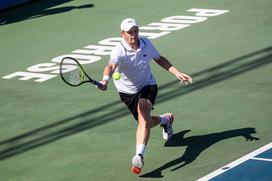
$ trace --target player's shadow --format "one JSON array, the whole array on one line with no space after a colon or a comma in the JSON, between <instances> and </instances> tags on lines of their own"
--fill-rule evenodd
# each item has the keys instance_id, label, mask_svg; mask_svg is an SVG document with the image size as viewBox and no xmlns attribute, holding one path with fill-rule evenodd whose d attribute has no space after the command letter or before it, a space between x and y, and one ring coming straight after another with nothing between
<instances>
[{"instance_id":1,"label":"player's shadow","mask_svg":"<svg viewBox=\"0 0 272 181\"><path fill-rule=\"evenodd\" d=\"M260 139L251 135L252 134L256 133L255 128L241 128L243 129L238 129L215 133L205 135L185 137L185 133L186 134L192 130L185 130L178 133L174 134L172 138L165 143L165 147L186 147L185 152L179 157L166 163L158 168L150 172L144 174L139 177L146 177L159 178L163 177L162 172L164 170L168 169L172 167L171 171L174 171L191 163L195 160L196 160L199 155L208 148L216 143L226 139L228 139L240 136L244 137L247 141L259 140Z\"/></svg>"},{"instance_id":2,"label":"player's shadow","mask_svg":"<svg viewBox=\"0 0 272 181\"><path fill-rule=\"evenodd\" d=\"M79 9L90 8L94 7L94 4L86 4L78 6L72 6L58 7L54 8L52 7L58 6L65 3L73 1L74 0L55 0L51 1L45 0L40 0L38 1L33 1L17 6L14 7L0 12L0 25L4 25L26 20L32 19L55 14L64 13L75 9Z\"/></svg>"}]
</instances>

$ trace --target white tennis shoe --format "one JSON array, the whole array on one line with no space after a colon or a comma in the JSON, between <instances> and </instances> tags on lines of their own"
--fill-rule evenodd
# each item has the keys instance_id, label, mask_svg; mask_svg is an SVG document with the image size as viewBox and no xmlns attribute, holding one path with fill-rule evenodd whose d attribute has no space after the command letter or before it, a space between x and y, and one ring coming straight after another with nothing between
<instances>
[{"instance_id":1,"label":"white tennis shoe","mask_svg":"<svg viewBox=\"0 0 272 181\"><path fill-rule=\"evenodd\" d=\"M132 173L136 174L140 174L141 170L144 165L144 163L143 156L140 154L136 155L132 158L132 167L131 169Z\"/></svg>"},{"instance_id":2,"label":"white tennis shoe","mask_svg":"<svg viewBox=\"0 0 272 181\"><path fill-rule=\"evenodd\" d=\"M167 117L167 121L166 124L161 124L161 126L163 129L163 139L167 140L171 138L173 135L173 129L172 125L174 121L174 117L172 113L167 113L163 114Z\"/></svg>"}]
</instances>

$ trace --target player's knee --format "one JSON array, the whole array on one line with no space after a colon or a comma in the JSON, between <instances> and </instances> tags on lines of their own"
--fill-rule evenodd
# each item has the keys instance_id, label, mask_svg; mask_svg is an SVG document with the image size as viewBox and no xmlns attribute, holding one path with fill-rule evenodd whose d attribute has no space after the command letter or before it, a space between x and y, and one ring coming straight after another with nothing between
<instances>
[{"instance_id":1,"label":"player's knee","mask_svg":"<svg viewBox=\"0 0 272 181\"><path fill-rule=\"evenodd\" d=\"M139 122L144 125L146 126L144 127L151 128L153 126L152 123L150 115L150 111L152 107L152 106L151 102L147 99L142 99L144 98L140 99L139 98L138 105L138 114Z\"/></svg>"},{"instance_id":2,"label":"player's knee","mask_svg":"<svg viewBox=\"0 0 272 181\"><path fill-rule=\"evenodd\" d=\"M140 100L139 98L138 104L138 108L141 113L149 113L152 107L152 106L151 102L147 99L141 98Z\"/></svg>"}]
</instances>

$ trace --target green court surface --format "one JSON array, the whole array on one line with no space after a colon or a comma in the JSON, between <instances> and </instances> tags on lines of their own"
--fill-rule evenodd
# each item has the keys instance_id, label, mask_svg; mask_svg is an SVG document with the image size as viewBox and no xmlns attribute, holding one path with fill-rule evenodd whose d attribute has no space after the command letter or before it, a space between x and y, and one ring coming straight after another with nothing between
<instances>
[{"instance_id":1,"label":"green court surface","mask_svg":"<svg viewBox=\"0 0 272 181\"><path fill-rule=\"evenodd\" d=\"M105 181L152 180L191 181L196 180L241 157L271 142L272 138L272 98L271 94L272 86L271 74L272 70L272 0L213 0L197 1L181 0L165 1L161 0L135 1L113 0L109 1L93 0L58 0L52 1L38 0L0 13L0 53L1 57L0 76L0 180L7 181L81 181L98 180ZM142 26L159 22L163 19L171 16L185 16L202 17L202 22L189 24L186 28L176 30L152 40L161 54L168 58L176 67L192 76L194 83L187 87L180 87L176 78L160 68L154 63L152 69L159 85L159 93L153 114L160 114L166 112L173 112L175 119L174 126L175 134L172 140L165 142L162 138L160 127L153 128L145 156L145 165L140 176L130 174L131 160L135 153L135 136L136 124L124 105L120 103L118 95L111 81L109 91L103 92L88 84L77 88L66 86L58 76L58 63L54 62L60 56L70 54L79 54L88 56L80 51L90 45L101 45L101 40L120 36L119 27L121 20L127 17L136 17ZM94 63L83 65L95 79L100 79L109 55L91 55L102 58ZM194 8L224 10L223 14L204 18L189 10ZM42 82L36 82L37 78L26 80L20 80L22 72L32 75L44 74L52 78ZM163 32L158 30L140 30L144 32L159 33Z\"/></svg>"}]
</instances>

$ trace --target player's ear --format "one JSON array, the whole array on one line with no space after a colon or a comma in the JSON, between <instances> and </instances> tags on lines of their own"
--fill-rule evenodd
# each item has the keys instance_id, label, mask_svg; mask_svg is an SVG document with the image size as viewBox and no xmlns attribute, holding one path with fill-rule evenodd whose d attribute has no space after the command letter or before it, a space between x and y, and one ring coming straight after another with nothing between
<instances>
[{"instance_id":1,"label":"player's ear","mask_svg":"<svg viewBox=\"0 0 272 181\"><path fill-rule=\"evenodd\" d=\"M120 33L123 38L125 34L125 32L124 31L120 31L122 32Z\"/></svg>"}]
</instances>

